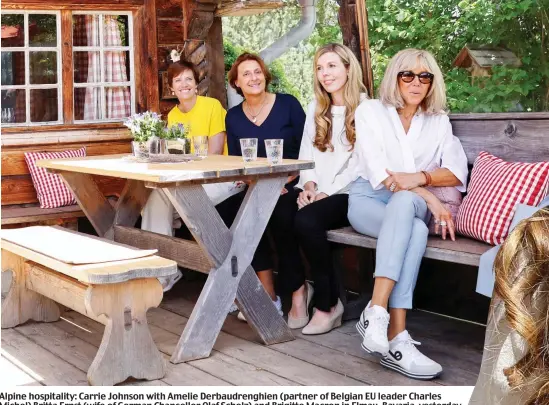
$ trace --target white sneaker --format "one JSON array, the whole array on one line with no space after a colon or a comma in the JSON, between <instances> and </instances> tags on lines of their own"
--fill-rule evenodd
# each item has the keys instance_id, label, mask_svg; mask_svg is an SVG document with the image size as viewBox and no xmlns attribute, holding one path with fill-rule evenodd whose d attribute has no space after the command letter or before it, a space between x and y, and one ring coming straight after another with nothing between
<instances>
[{"instance_id":1,"label":"white sneaker","mask_svg":"<svg viewBox=\"0 0 549 405\"><path fill-rule=\"evenodd\" d=\"M273 302L280 316L283 316L282 305L281 300L279 296L277 296L277 300ZM238 319L242 321L247 322L246 319L242 313L243 312L239 312L237 316Z\"/></svg>"},{"instance_id":2,"label":"white sneaker","mask_svg":"<svg viewBox=\"0 0 549 405\"><path fill-rule=\"evenodd\" d=\"M181 279L183 275L179 268L178 268L176 273L172 275L168 276L158 277L159 282L161 283L163 289L163 293L168 291Z\"/></svg>"},{"instance_id":3,"label":"white sneaker","mask_svg":"<svg viewBox=\"0 0 549 405\"><path fill-rule=\"evenodd\" d=\"M385 356L389 350L389 345L387 333L390 316L388 312L383 307L375 305L371 306L371 302L369 302L365 309L361 314L360 320L356 325L356 329L363 338L362 347L365 351L376 356L381 357Z\"/></svg>"},{"instance_id":4,"label":"white sneaker","mask_svg":"<svg viewBox=\"0 0 549 405\"><path fill-rule=\"evenodd\" d=\"M429 380L438 377L443 371L441 365L430 359L419 351L415 346L421 344L413 340L406 330L395 337L390 343L390 349L386 357L383 358L380 363L384 366L400 373L410 378L424 380Z\"/></svg>"}]
</instances>

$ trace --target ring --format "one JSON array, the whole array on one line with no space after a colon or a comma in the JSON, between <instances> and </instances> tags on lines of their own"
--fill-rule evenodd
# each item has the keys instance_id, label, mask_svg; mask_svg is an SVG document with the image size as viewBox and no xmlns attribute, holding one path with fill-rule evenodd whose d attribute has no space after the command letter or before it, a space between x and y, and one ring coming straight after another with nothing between
<instances>
[{"instance_id":1,"label":"ring","mask_svg":"<svg viewBox=\"0 0 549 405\"><path fill-rule=\"evenodd\" d=\"M440 225L444 227L445 226L447 226L447 222L445 221L440 221Z\"/></svg>"},{"instance_id":2,"label":"ring","mask_svg":"<svg viewBox=\"0 0 549 405\"><path fill-rule=\"evenodd\" d=\"M396 183L392 182L389 189L392 193L396 188L397 187Z\"/></svg>"},{"instance_id":3,"label":"ring","mask_svg":"<svg viewBox=\"0 0 549 405\"><path fill-rule=\"evenodd\" d=\"M434 222L436 223L434 224L438 224L441 222L437 219L436 218Z\"/></svg>"}]
</instances>

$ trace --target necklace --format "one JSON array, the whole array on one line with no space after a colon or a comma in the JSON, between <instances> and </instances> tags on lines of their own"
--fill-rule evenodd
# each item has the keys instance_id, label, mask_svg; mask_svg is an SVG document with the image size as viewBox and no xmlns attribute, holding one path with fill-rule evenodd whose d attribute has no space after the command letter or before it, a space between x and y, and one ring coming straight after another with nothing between
<instances>
[{"instance_id":1,"label":"necklace","mask_svg":"<svg viewBox=\"0 0 549 405\"><path fill-rule=\"evenodd\" d=\"M257 122L257 118L261 112L264 106L266 105L267 95L265 95L265 97L261 106L257 114L254 114L252 109L248 102L246 102L246 104L248 111L249 114L252 118L252 122L255 123Z\"/></svg>"}]
</instances>

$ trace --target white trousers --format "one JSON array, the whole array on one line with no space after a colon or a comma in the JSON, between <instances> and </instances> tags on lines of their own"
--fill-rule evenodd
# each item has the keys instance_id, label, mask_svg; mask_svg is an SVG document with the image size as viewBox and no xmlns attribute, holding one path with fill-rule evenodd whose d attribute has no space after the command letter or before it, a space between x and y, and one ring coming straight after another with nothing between
<instances>
[{"instance_id":1,"label":"white trousers","mask_svg":"<svg viewBox=\"0 0 549 405\"><path fill-rule=\"evenodd\" d=\"M154 189L151 193L147 202L142 211L142 220L141 229L169 236L173 236L174 232L174 220L181 218L163 191L159 189ZM215 206L229 197L242 191L245 189L245 185L241 184L237 185L232 182L216 183L202 185Z\"/></svg>"}]
</instances>

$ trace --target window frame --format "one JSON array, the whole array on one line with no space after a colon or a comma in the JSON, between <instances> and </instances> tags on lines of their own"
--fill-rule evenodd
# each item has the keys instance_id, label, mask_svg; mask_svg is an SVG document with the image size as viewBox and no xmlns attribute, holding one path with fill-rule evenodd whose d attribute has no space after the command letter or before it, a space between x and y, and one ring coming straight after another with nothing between
<instances>
[{"instance_id":1,"label":"window frame","mask_svg":"<svg viewBox=\"0 0 549 405\"><path fill-rule=\"evenodd\" d=\"M0 14L23 14L24 20L24 43L23 47L2 47L1 52L24 52L25 58L25 85L0 85L1 90L12 90L25 89L25 101L26 111L25 122L19 123L2 123L2 126L8 128L21 128L46 125L51 126L64 124L63 105L63 76L62 53L61 14L61 10L2 10ZM30 92L34 89L57 89L58 97L58 120L45 122L31 122ZM31 47L29 43L29 14L45 15L47 14L56 15L56 27L57 47ZM57 52L57 84L30 84L30 52L41 52L49 52L53 51Z\"/></svg>"},{"instance_id":2,"label":"window frame","mask_svg":"<svg viewBox=\"0 0 549 405\"><path fill-rule=\"evenodd\" d=\"M108 87L130 87L130 96L131 100L130 115L135 114L136 110L135 77L134 38L133 13L129 11L79 10L71 10L71 20L74 15L99 15L99 26L101 31L99 36L100 46L75 46L71 44L71 71L74 71L74 52L99 52L101 69L100 70L100 82L88 83L74 83L72 78L72 85L73 95L72 99L73 111L72 121L75 125L90 124L113 123L123 122L123 119L77 120L74 117L74 90L77 88L100 87L101 101L101 115L106 117L106 104L105 89ZM130 60L130 77L128 82L105 82L104 78L105 74L104 65L104 53L111 51L128 51ZM104 15L124 15L128 17L128 46L114 47L116 46L104 46Z\"/></svg>"},{"instance_id":3,"label":"window frame","mask_svg":"<svg viewBox=\"0 0 549 405\"><path fill-rule=\"evenodd\" d=\"M129 87L131 104L130 109L130 115L135 114L138 108L137 103L138 97L136 93L139 89L137 85L136 74L138 67L136 63L140 58L136 53L135 9L131 7L120 10L106 10L98 4L95 8L91 3L88 8L81 8L67 9L61 6L53 10L19 7L1 10L1 14L24 14L25 27L28 31L28 14L53 14L57 16L56 26L57 30L57 47L29 47L27 31L25 31L25 47L16 47L2 48L2 51L25 52L25 85L2 85L0 90L17 89L26 89L26 118L24 123L2 123L2 132L8 133L33 130L68 129L76 129L90 127L105 128L122 127L123 119L75 120L74 111L74 89L80 87L101 87L101 94L102 116L105 116L106 103L105 98L105 88L110 87ZM119 50L128 52L130 60L130 77L128 82L104 82L104 65L101 63L101 82L93 83L74 83L73 71L74 67L74 59L73 55L75 51L90 51L95 50L100 52L102 63L105 52ZM29 84L30 60L28 56L29 50L57 50L57 69L58 84L34 85ZM58 91L58 120L49 122L30 122L30 89L55 87ZM100 47L74 47L72 40L73 30L72 19L73 15L100 15ZM128 46L121 47L103 46L104 29L103 20L105 15L124 15L128 17ZM70 18L70 27L65 21ZM67 39L70 40L67 46Z\"/></svg>"}]
</instances>

